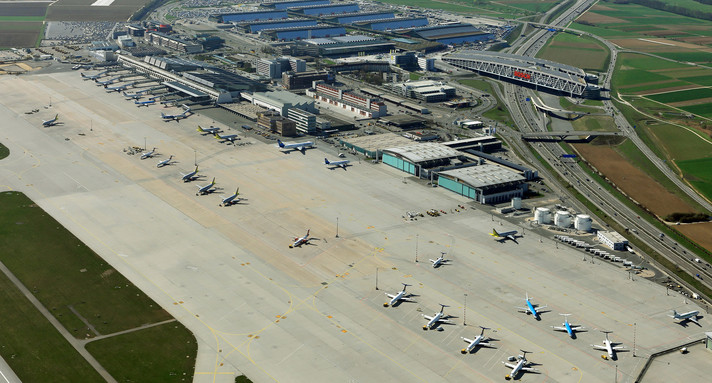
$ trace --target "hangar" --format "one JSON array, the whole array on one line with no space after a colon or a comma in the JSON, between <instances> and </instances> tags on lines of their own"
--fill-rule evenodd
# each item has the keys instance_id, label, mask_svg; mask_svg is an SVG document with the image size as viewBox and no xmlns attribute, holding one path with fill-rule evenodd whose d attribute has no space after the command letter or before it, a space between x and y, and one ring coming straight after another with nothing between
<instances>
[{"instance_id":1,"label":"hangar","mask_svg":"<svg viewBox=\"0 0 712 383\"><path fill-rule=\"evenodd\" d=\"M245 12L231 13L213 14L209 16L209 20L215 22L220 23L241 22L248 21L269 20L286 19L288 16L286 10L266 10L262 11Z\"/></svg>"},{"instance_id":2,"label":"hangar","mask_svg":"<svg viewBox=\"0 0 712 383\"><path fill-rule=\"evenodd\" d=\"M349 13L359 12L359 7L357 3L339 3L337 4L314 5L310 6L289 7L287 11L297 14L316 16Z\"/></svg>"},{"instance_id":3,"label":"hangar","mask_svg":"<svg viewBox=\"0 0 712 383\"><path fill-rule=\"evenodd\" d=\"M342 146L355 152L361 153L366 156L377 160L381 158L381 153L385 148L401 146L412 145L413 141L395 133L386 133L382 134L377 134L358 137L349 137L340 139L339 142Z\"/></svg>"},{"instance_id":4,"label":"hangar","mask_svg":"<svg viewBox=\"0 0 712 383\"><path fill-rule=\"evenodd\" d=\"M354 22L355 25L374 30L382 31L391 30L407 29L411 28L427 26L429 23L428 19L424 17L413 18L397 17L387 18L373 19L366 21ZM393 40L400 41L395 39Z\"/></svg>"},{"instance_id":5,"label":"hangar","mask_svg":"<svg viewBox=\"0 0 712 383\"><path fill-rule=\"evenodd\" d=\"M431 168L450 165L452 161L461 156L458 151L437 143L429 143L411 144L407 146L395 147L384 149L382 155L382 161L383 163L418 177L424 176L423 171Z\"/></svg>"},{"instance_id":6,"label":"hangar","mask_svg":"<svg viewBox=\"0 0 712 383\"><path fill-rule=\"evenodd\" d=\"M292 7L305 6L318 5L322 5L329 4L331 0L286 0L288 1L283 1L267 2L260 4L264 7L278 9L283 10L281 9L286 9Z\"/></svg>"},{"instance_id":7,"label":"hangar","mask_svg":"<svg viewBox=\"0 0 712 383\"><path fill-rule=\"evenodd\" d=\"M493 204L507 202L516 197L523 197L528 187L524 177L516 173L499 166L490 164L481 164L483 165L470 166L437 172L439 186L475 200L480 203L485 204Z\"/></svg>"},{"instance_id":8,"label":"hangar","mask_svg":"<svg viewBox=\"0 0 712 383\"><path fill-rule=\"evenodd\" d=\"M236 24L246 32L251 33L256 33L262 30L289 27L303 27L316 26L317 22L316 20L301 18L293 18L289 19L260 21L247 21Z\"/></svg>"},{"instance_id":9,"label":"hangar","mask_svg":"<svg viewBox=\"0 0 712 383\"><path fill-rule=\"evenodd\" d=\"M412 30L410 34L427 40L434 41L444 44L459 44L469 42L474 42L494 40L496 38L493 34L484 32L467 23L457 23L455 24L448 24L429 27L419 28Z\"/></svg>"}]
</instances>

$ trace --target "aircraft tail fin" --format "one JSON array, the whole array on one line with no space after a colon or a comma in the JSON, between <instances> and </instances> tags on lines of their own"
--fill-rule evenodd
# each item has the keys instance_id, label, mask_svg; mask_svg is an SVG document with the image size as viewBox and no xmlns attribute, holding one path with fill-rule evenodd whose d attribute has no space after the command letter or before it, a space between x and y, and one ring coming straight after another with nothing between
<instances>
[{"instance_id":1,"label":"aircraft tail fin","mask_svg":"<svg viewBox=\"0 0 712 383\"><path fill-rule=\"evenodd\" d=\"M214 177L211 183L213 186L215 183L215 179L217 178Z\"/></svg>"},{"instance_id":2,"label":"aircraft tail fin","mask_svg":"<svg viewBox=\"0 0 712 383\"><path fill-rule=\"evenodd\" d=\"M497 230L493 228L492 231L493 232L489 234L493 236L496 237L500 237L499 233L496 231Z\"/></svg>"},{"instance_id":3,"label":"aircraft tail fin","mask_svg":"<svg viewBox=\"0 0 712 383\"><path fill-rule=\"evenodd\" d=\"M280 148L284 148L285 147L284 143L280 140L278 138L277 142L278 140L278 144Z\"/></svg>"},{"instance_id":4,"label":"aircraft tail fin","mask_svg":"<svg viewBox=\"0 0 712 383\"><path fill-rule=\"evenodd\" d=\"M329 162L327 158L324 158L325 164L328 165L329 165L330 162Z\"/></svg>"},{"instance_id":5,"label":"aircraft tail fin","mask_svg":"<svg viewBox=\"0 0 712 383\"><path fill-rule=\"evenodd\" d=\"M237 187L235 195L238 196L239 194L239 187Z\"/></svg>"},{"instance_id":6,"label":"aircraft tail fin","mask_svg":"<svg viewBox=\"0 0 712 383\"><path fill-rule=\"evenodd\" d=\"M202 132L204 132L203 128L199 125L198 126L197 131Z\"/></svg>"}]
</instances>

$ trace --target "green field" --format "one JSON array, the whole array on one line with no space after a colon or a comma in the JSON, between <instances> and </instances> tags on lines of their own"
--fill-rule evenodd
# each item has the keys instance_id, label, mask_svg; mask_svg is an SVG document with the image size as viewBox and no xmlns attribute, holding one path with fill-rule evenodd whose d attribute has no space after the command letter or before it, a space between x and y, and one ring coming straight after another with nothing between
<instances>
[{"instance_id":1,"label":"green field","mask_svg":"<svg viewBox=\"0 0 712 383\"><path fill-rule=\"evenodd\" d=\"M110 335L100 342L119 350L118 355L128 354L133 350L150 350L157 345L164 347L166 352L147 355L145 363L157 366L184 366L181 374L193 375L192 364L189 369L184 367L186 356L185 345L195 346L195 339L178 321L171 324L182 329L179 335L171 334L161 339L151 338L140 338L134 343L123 341L121 337L111 337L111 333L139 328L144 325L172 319L170 315L159 306L23 194L16 192L0 192L0 250L0 259L12 272L67 330L76 337L82 339L95 337L96 333L83 322L87 321L100 335ZM0 343L7 337L32 338L41 327L27 329L12 319L3 322L1 333L7 331L13 334L0 336ZM43 356L48 365L55 361L64 365L71 352L63 351L70 345L63 347L54 347ZM17 371L37 368L37 358L25 361L32 366L19 367ZM47 366L48 370L60 368L80 368L80 362L65 366ZM141 369L139 365L127 365L125 374L138 375L132 368ZM20 375L22 381L59 381L56 379L32 379ZM60 335L40 332L41 337L49 339ZM67 380L77 382L93 380L78 378ZM188 358L195 359L194 349ZM161 360L149 360L150 356ZM6 350L0 349L4 357ZM12 310L4 310L13 315ZM175 349L179 353L169 353ZM28 319L32 323L37 321Z\"/></svg>"},{"instance_id":2,"label":"green field","mask_svg":"<svg viewBox=\"0 0 712 383\"><path fill-rule=\"evenodd\" d=\"M10 152L8 148L1 143L0 144L0 159L3 159L9 156Z\"/></svg>"},{"instance_id":3,"label":"green field","mask_svg":"<svg viewBox=\"0 0 712 383\"><path fill-rule=\"evenodd\" d=\"M0 343L0 353L17 375L25 382L105 382L102 378L29 301L4 274L0 273L0 304L6 309L0 310ZM4 225L13 225L16 223L8 222L0 218ZM4 209L0 204L0 211Z\"/></svg>"},{"instance_id":4,"label":"green field","mask_svg":"<svg viewBox=\"0 0 712 383\"><path fill-rule=\"evenodd\" d=\"M686 101L712 97L712 89L708 88L697 88L699 89L694 89L671 92L646 96L646 97L659 102L664 103L668 103Z\"/></svg>"},{"instance_id":5,"label":"green field","mask_svg":"<svg viewBox=\"0 0 712 383\"><path fill-rule=\"evenodd\" d=\"M40 37L44 27L42 21L0 21L0 49L5 48L17 48L34 47Z\"/></svg>"},{"instance_id":6,"label":"green field","mask_svg":"<svg viewBox=\"0 0 712 383\"><path fill-rule=\"evenodd\" d=\"M693 114L704 117L712 118L712 103L703 103L705 104L700 104L687 106L683 106L679 107L681 109Z\"/></svg>"},{"instance_id":7,"label":"green field","mask_svg":"<svg viewBox=\"0 0 712 383\"><path fill-rule=\"evenodd\" d=\"M588 71L593 71L606 72L609 61L609 53L606 47L595 39L584 36L580 37L569 33L557 33L555 37L547 42L546 46L537 54L537 57L578 67Z\"/></svg>"},{"instance_id":8,"label":"green field","mask_svg":"<svg viewBox=\"0 0 712 383\"><path fill-rule=\"evenodd\" d=\"M668 81L672 79L657 73L639 69L631 69L627 70L618 70L613 74L612 85L615 88L654 82Z\"/></svg>"},{"instance_id":9,"label":"green field","mask_svg":"<svg viewBox=\"0 0 712 383\"><path fill-rule=\"evenodd\" d=\"M185 339L192 339L192 334L184 327L177 322L173 322L129 333L94 341L87 344L86 348L118 382L192 382L197 350L197 343L193 340L186 342ZM143 345L139 347L126 348L126 344Z\"/></svg>"},{"instance_id":10,"label":"green field","mask_svg":"<svg viewBox=\"0 0 712 383\"><path fill-rule=\"evenodd\" d=\"M681 169L686 179L701 193L709 199L712 199L712 157L707 157L694 160L678 161L676 162L677 166Z\"/></svg>"}]
</instances>

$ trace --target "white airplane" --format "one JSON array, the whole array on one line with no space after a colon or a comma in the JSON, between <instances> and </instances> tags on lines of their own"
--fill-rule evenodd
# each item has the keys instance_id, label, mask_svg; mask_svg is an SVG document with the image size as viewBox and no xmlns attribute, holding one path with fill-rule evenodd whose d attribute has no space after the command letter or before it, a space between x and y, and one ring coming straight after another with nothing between
<instances>
[{"instance_id":1,"label":"white airplane","mask_svg":"<svg viewBox=\"0 0 712 383\"><path fill-rule=\"evenodd\" d=\"M305 153L306 149L309 148L313 147L314 143L310 141L301 142L297 143L292 143L286 144L282 142L282 141L278 139L278 144L279 148L284 149L290 149L297 150L303 153Z\"/></svg>"},{"instance_id":2,"label":"white airplane","mask_svg":"<svg viewBox=\"0 0 712 383\"><path fill-rule=\"evenodd\" d=\"M525 300L527 307L516 307L520 310L518 311L521 312L528 314L527 315L531 314L535 319L540 320L538 309L542 309L547 307L546 305L544 306L539 307L538 305L533 305L530 301L530 297L528 297L528 293L526 293L526 298Z\"/></svg>"},{"instance_id":3,"label":"white airplane","mask_svg":"<svg viewBox=\"0 0 712 383\"><path fill-rule=\"evenodd\" d=\"M56 115L53 119L47 120L42 122L43 127L48 127L56 125L58 122L58 114L56 114Z\"/></svg>"},{"instance_id":4,"label":"white airplane","mask_svg":"<svg viewBox=\"0 0 712 383\"><path fill-rule=\"evenodd\" d=\"M683 322L687 320L691 321L698 325L700 325L697 319L697 315L699 314L699 311L692 311L685 313L680 314L675 310L673 310L673 315L670 315L670 317L677 321Z\"/></svg>"},{"instance_id":5,"label":"white airplane","mask_svg":"<svg viewBox=\"0 0 712 383\"><path fill-rule=\"evenodd\" d=\"M114 77L114 78L102 81L99 81L95 80L97 86L102 86L106 87L111 84L112 84L120 78L120 76L116 77Z\"/></svg>"},{"instance_id":6,"label":"white airplane","mask_svg":"<svg viewBox=\"0 0 712 383\"><path fill-rule=\"evenodd\" d=\"M154 147L151 151L145 152L141 154L140 158L141 160L152 157L155 155L156 148Z\"/></svg>"},{"instance_id":7,"label":"white airplane","mask_svg":"<svg viewBox=\"0 0 712 383\"><path fill-rule=\"evenodd\" d=\"M615 351L623 351L626 349L622 346L615 346L616 343L609 341L608 335L612 331L601 331L606 334L605 340L603 340L604 345L591 345L594 349L606 351L609 359L615 360Z\"/></svg>"},{"instance_id":8,"label":"white airplane","mask_svg":"<svg viewBox=\"0 0 712 383\"><path fill-rule=\"evenodd\" d=\"M339 167L346 169L350 161L349 160L331 161L330 161L326 158L324 158L325 164L326 165L332 166L332 168Z\"/></svg>"},{"instance_id":9,"label":"white airplane","mask_svg":"<svg viewBox=\"0 0 712 383\"><path fill-rule=\"evenodd\" d=\"M393 294L385 293L385 295L392 299L388 302L384 303L383 306L386 307L392 306L396 303L402 300L404 301L415 302L414 300L410 298L410 294L406 294L406 288L411 285L404 283L402 283L404 287L401 291L394 295Z\"/></svg>"},{"instance_id":10,"label":"white airplane","mask_svg":"<svg viewBox=\"0 0 712 383\"><path fill-rule=\"evenodd\" d=\"M216 134L222 130L218 127L203 128L202 127L198 125L198 129L196 130L199 132L204 134L202 135L209 134Z\"/></svg>"},{"instance_id":11,"label":"white airplane","mask_svg":"<svg viewBox=\"0 0 712 383\"><path fill-rule=\"evenodd\" d=\"M110 87L106 87L106 91L107 93L114 92L120 92L126 90L128 87L133 85L133 83L126 83L128 84L123 84L118 86Z\"/></svg>"},{"instance_id":12,"label":"white airplane","mask_svg":"<svg viewBox=\"0 0 712 383\"><path fill-rule=\"evenodd\" d=\"M133 99L137 100L143 97L143 95L138 93L128 94L130 93L124 92L123 91L123 96L127 99Z\"/></svg>"},{"instance_id":13,"label":"white airplane","mask_svg":"<svg viewBox=\"0 0 712 383\"><path fill-rule=\"evenodd\" d=\"M516 357L510 357L510 360L517 360L516 364L505 362L502 363L507 367L512 369L510 373L505 376L505 380L516 379L520 372L527 372L538 373L537 369L530 367L528 367L529 363L526 358L527 351L520 350L523 354Z\"/></svg>"},{"instance_id":14,"label":"white airplane","mask_svg":"<svg viewBox=\"0 0 712 383\"><path fill-rule=\"evenodd\" d=\"M295 238L293 244L289 245L289 248L300 247L305 244L307 244L310 239L309 236L310 230L309 228L307 232L304 237L299 238Z\"/></svg>"},{"instance_id":15,"label":"white airplane","mask_svg":"<svg viewBox=\"0 0 712 383\"><path fill-rule=\"evenodd\" d=\"M441 256L434 260L435 259L429 259L432 263L432 267L435 268L437 268L448 263L451 260L448 260L444 259L445 252L441 252Z\"/></svg>"},{"instance_id":16,"label":"white airplane","mask_svg":"<svg viewBox=\"0 0 712 383\"><path fill-rule=\"evenodd\" d=\"M572 314L559 314L565 317L565 321L560 328L560 326L552 326L553 330L558 331L566 331L571 338L575 338L575 332L584 331L586 331L583 326L577 325L573 325L568 322L568 316Z\"/></svg>"},{"instance_id":17,"label":"white airplane","mask_svg":"<svg viewBox=\"0 0 712 383\"><path fill-rule=\"evenodd\" d=\"M138 106L136 107L146 106L146 107L155 103L155 100L150 100L140 101L136 100L134 103Z\"/></svg>"},{"instance_id":18,"label":"white airplane","mask_svg":"<svg viewBox=\"0 0 712 383\"><path fill-rule=\"evenodd\" d=\"M446 305L440 304L441 310L437 312L432 317L424 314L421 314L424 318L428 320L427 324L423 326L423 330L429 330L434 328L439 322L446 323L454 323L445 318L443 312L445 307L450 307Z\"/></svg>"},{"instance_id":19,"label":"white airplane","mask_svg":"<svg viewBox=\"0 0 712 383\"><path fill-rule=\"evenodd\" d=\"M211 183L205 186L199 186L198 184L198 192L195 194L198 195L204 195L212 192L215 184L215 177L214 177Z\"/></svg>"},{"instance_id":20,"label":"white airplane","mask_svg":"<svg viewBox=\"0 0 712 383\"><path fill-rule=\"evenodd\" d=\"M81 77L85 80L95 80L107 73L107 71L102 71L102 72L92 75L86 75L82 72L81 74L80 72Z\"/></svg>"},{"instance_id":21,"label":"white airplane","mask_svg":"<svg viewBox=\"0 0 712 383\"><path fill-rule=\"evenodd\" d=\"M237 197L239 194L239 186L234 194L223 198L221 203L220 206L229 206L233 204L239 203L242 199Z\"/></svg>"},{"instance_id":22,"label":"white airplane","mask_svg":"<svg viewBox=\"0 0 712 383\"><path fill-rule=\"evenodd\" d=\"M492 339L484 336L484 331L488 328L481 326L479 326L482 330L480 335L476 336L474 339L470 339L463 337L460 338L469 344L467 347L461 350L461 354L466 354L470 353L478 347L486 347L495 348L495 346L488 342L492 340Z\"/></svg>"},{"instance_id":23,"label":"white airplane","mask_svg":"<svg viewBox=\"0 0 712 383\"><path fill-rule=\"evenodd\" d=\"M157 163L157 167L159 168L164 166L169 165L169 164L173 157L173 155L170 155L169 159L163 160Z\"/></svg>"},{"instance_id":24,"label":"white airplane","mask_svg":"<svg viewBox=\"0 0 712 383\"><path fill-rule=\"evenodd\" d=\"M226 135L222 135L218 133L214 133L214 137L218 140L221 140L221 142L233 142L234 144L234 141L239 139L238 135L236 134Z\"/></svg>"},{"instance_id":25,"label":"white airplane","mask_svg":"<svg viewBox=\"0 0 712 383\"><path fill-rule=\"evenodd\" d=\"M514 241L516 244L516 239L515 235L517 234L517 230L500 233L498 232L493 228L493 232L489 234L497 239L496 240L500 241L500 242L508 239Z\"/></svg>"},{"instance_id":26,"label":"white airplane","mask_svg":"<svg viewBox=\"0 0 712 383\"><path fill-rule=\"evenodd\" d=\"M196 165L195 170L186 174L181 173L182 177L182 181L187 182L189 182L198 177L196 177L196 176L198 172L198 165Z\"/></svg>"},{"instance_id":27,"label":"white airplane","mask_svg":"<svg viewBox=\"0 0 712 383\"><path fill-rule=\"evenodd\" d=\"M187 118L190 113L191 115L191 111L188 107L183 113L175 115L167 115L162 112L161 111L161 115L162 119L166 121L173 120L179 121L181 119Z\"/></svg>"}]
</instances>

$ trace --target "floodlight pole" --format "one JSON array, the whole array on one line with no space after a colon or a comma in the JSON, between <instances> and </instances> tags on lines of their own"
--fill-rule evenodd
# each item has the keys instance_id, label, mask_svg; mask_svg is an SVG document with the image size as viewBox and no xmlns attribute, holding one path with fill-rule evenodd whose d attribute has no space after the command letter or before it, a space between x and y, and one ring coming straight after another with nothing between
<instances>
[{"instance_id":1,"label":"floodlight pole","mask_svg":"<svg viewBox=\"0 0 712 383\"><path fill-rule=\"evenodd\" d=\"M336 233L335 237L338 238L339 238L339 219L340 218L336 217Z\"/></svg>"},{"instance_id":2,"label":"floodlight pole","mask_svg":"<svg viewBox=\"0 0 712 383\"><path fill-rule=\"evenodd\" d=\"M415 253L415 263L418 263L418 240L419 236L420 235L416 234L416 238Z\"/></svg>"},{"instance_id":3,"label":"floodlight pole","mask_svg":"<svg viewBox=\"0 0 712 383\"><path fill-rule=\"evenodd\" d=\"M463 322L463 326L466 326L466 319L467 299L467 295L465 292L464 297L464 305Z\"/></svg>"},{"instance_id":4,"label":"floodlight pole","mask_svg":"<svg viewBox=\"0 0 712 383\"><path fill-rule=\"evenodd\" d=\"M375 285L375 289L378 290L379 290L378 285L378 267L376 267L376 272Z\"/></svg>"}]
</instances>

